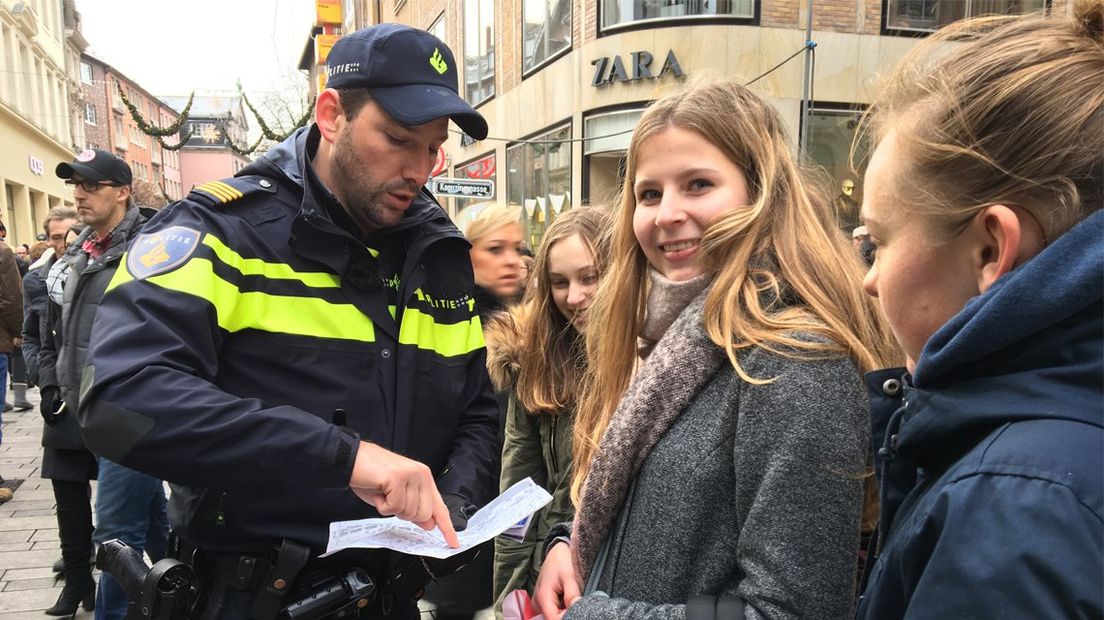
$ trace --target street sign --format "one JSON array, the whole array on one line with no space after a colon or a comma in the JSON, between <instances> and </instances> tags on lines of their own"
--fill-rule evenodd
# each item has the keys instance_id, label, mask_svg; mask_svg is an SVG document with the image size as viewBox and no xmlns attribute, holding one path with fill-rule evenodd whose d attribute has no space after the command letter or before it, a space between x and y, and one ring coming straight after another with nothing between
<instances>
[{"instance_id":1,"label":"street sign","mask_svg":"<svg viewBox=\"0 0 1104 620\"><path fill-rule=\"evenodd\" d=\"M471 179L438 178L433 180L432 193L439 195L445 195L472 198L492 198L496 195L493 180Z\"/></svg>"}]
</instances>

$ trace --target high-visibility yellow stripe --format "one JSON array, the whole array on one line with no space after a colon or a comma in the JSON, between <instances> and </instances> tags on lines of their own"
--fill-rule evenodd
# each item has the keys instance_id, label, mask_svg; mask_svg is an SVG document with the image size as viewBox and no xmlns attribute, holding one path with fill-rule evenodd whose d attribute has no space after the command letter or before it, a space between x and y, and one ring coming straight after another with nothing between
<instances>
[{"instance_id":1,"label":"high-visibility yellow stripe","mask_svg":"<svg viewBox=\"0 0 1104 620\"><path fill-rule=\"evenodd\" d=\"M261 292L244 292L215 274L212 262L207 258L193 257L183 266L167 273L148 277L148 281L165 288L202 298L214 306L219 326L230 333L249 328L268 332L369 342L375 342L375 329L372 321L351 304L337 304L310 297L273 295ZM432 316L409 306L403 312L398 343L434 352L444 357L453 357L467 354L485 346L480 319L477 315L466 321L454 324L438 324ZM296 272L286 265L242 258L211 235L206 235L202 242L212 248L220 259L246 273L275 278L296 279L316 288L340 286L325 278L337 279L333 274ZM118 269L107 287L108 291L133 279L126 267ZM396 308L389 305L388 310L395 316Z\"/></svg>"},{"instance_id":2,"label":"high-visibility yellow stripe","mask_svg":"<svg viewBox=\"0 0 1104 620\"><path fill-rule=\"evenodd\" d=\"M121 284L131 281L133 277L126 266L127 264L127 254L130 252L124 252L124 253L120 260L119 265L105 290L105 294Z\"/></svg>"},{"instance_id":3,"label":"high-visibility yellow stripe","mask_svg":"<svg viewBox=\"0 0 1104 620\"><path fill-rule=\"evenodd\" d=\"M201 257L194 257L181 267L166 273L149 277L147 281L168 289L198 297L207 301L215 307L218 325L229 333L249 329L303 336L371 342L375 342L374 323L353 305L331 303L319 298L273 295L261 292L244 292L215 274L211 261Z\"/></svg>"},{"instance_id":4,"label":"high-visibility yellow stripe","mask_svg":"<svg viewBox=\"0 0 1104 620\"><path fill-rule=\"evenodd\" d=\"M467 321L454 324L437 324L431 316L409 306L403 312L399 334L399 344L415 345L420 349L433 351L444 357L452 357L466 354L483 347L484 343L480 318L476 316Z\"/></svg>"},{"instance_id":5,"label":"high-visibility yellow stripe","mask_svg":"<svg viewBox=\"0 0 1104 620\"><path fill-rule=\"evenodd\" d=\"M272 279L296 280L309 287L316 288L341 288L340 279L336 275L323 272L298 272L285 263L266 262L260 259L243 257L227 246L219 239L208 233L204 235L202 243L212 249L221 261L233 267L245 275L257 275Z\"/></svg>"}]
</instances>

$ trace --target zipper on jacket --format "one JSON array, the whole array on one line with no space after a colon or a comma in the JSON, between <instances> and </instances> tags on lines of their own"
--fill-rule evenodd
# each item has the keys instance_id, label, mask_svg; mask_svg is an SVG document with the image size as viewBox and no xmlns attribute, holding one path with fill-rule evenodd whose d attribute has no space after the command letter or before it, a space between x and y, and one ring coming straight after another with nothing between
<instances>
[{"instance_id":1,"label":"zipper on jacket","mask_svg":"<svg viewBox=\"0 0 1104 620\"><path fill-rule=\"evenodd\" d=\"M553 415L551 418L550 429L551 427L550 436L550 449L551 453L550 458L553 472L559 474L559 467L556 448L556 430L558 415Z\"/></svg>"},{"instance_id":2,"label":"zipper on jacket","mask_svg":"<svg viewBox=\"0 0 1104 620\"><path fill-rule=\"evenodd\" d=\"M224 504L226 493L226 491L220 490L218 493L217 506L214 515L214 524L218 527L224 527L226 524L226 519L224 509Z\"/></svg>"},{"instance_id":3,"label":"zipper on jacket","mask_svg":"<svg viewBox=\"0 0 1104 620\"><path fill-rule=\"evenodd\" d=\"M881 470L879 489L879 498L886 497L890 485L888 478L891 464L895 454L893 450L886 445L879 449L877 454L882 457L879 469ZM888 528L887 520L879 516L878 525L874 534L877 538L873 558L867 558L867 562L871 564L880 556ZM896 433L891 436L896 439ZM869 572L868 568L863 572Z\"/></svg>"}]
</instances>

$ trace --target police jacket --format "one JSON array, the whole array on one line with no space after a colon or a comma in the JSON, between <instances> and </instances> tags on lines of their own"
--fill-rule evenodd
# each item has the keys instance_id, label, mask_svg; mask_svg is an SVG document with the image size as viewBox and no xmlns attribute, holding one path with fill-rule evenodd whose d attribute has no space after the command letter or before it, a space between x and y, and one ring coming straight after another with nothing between
<instances>
[{"instance_id":1,"label":"police jacket","mask_svg":"<svg viewBox=\"0 0 1104 620\"><path fill-rule=\"evenodd\" d=\"M1099 618L1104 616L1104 361L1104 247L1101 241L1104 213L1099 211L976 298L932 336L921 355L910 382L879 376L884 395L902 399L884 430L876 428L874 435L882 438L877 457L881 492L880 550L858 607L858 618ZM881 403L872 401L876 415Z\"/></svg>"},{"instance_id":2,"label":"police jacket","mask_svg":"<svg viewBox=\"0 0 1104 620\"><path fill-rule=\"evenodd\" d=\"M473 277L467 243L428 193L415 200L402 219L373 249L330 220L324 201L333 199L313 175L306 153L318 143L317 129L301 130L233 178L204 184L151 220L112 281L99 310L81 398L81 424L88 447L104 457L174 483L169 519L182 539L201 548L230 551L267 550L274 540L289 538L309 545L316 554L325 550L329 522L379 516L348 489L359 438L428 464L442 494L454 494L480 505L488 500L498 459L496 451L497 413L486 371L481 325L471 303ZM394 274L382 271L386 264L397 265Z\"/></svg>"}]
</instances>

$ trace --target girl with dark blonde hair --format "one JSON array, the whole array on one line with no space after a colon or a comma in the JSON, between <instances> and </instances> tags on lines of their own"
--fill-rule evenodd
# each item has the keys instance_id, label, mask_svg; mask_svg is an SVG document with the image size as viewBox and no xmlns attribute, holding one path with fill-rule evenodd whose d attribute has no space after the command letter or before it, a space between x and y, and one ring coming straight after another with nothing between
<instances>
[{"instance_id":1,"label":"girl with dark blonde hair","mask_svg":"<svg viewBox=\"0 0 1104 620\"><path fill-rule=\"evenodd\" d=\"M620 207L613 217L610 266L590 307L587 352L590 364L576 418L572 492L578 509L568 544L551 544L537 586L536 601L546 618L680 618L705 613L728 617L738 610L750 618L845 618L851 613L869 435L866 399L860 373L894 361L895 347L872 302L861 294L862 264L836 226L829 201L810 187L794 162L780 116L767 102L732 80L695 86L657 101L642 116L630 143ZM551 535L568 535L567 528L556 528Z\"/></svg>"},{"instance_id":2,"label":"girl with dark blonde hair","mask_svg":"<svg viewBox=\"0 0 1104 620\"><path fill-rule=\"evenodd\" d=\"M1074 3L1067 14L985 18L953 24L916 48L898 69L863 121L874 150L867 172L862 213L876 252L864 289L878 299L907 356L907 366L871 378L894 386L898 398L873 404L890 415L880 416L878 465L883 501L880 550L859 607L859 618L1104 618L1104 215L1104 1ZM937 53L950 42L951 53Z\"/></svg>"},{"instance_id":3,"label":"girl with dark blonde hair","mask_svg":"<svg viewBox=\"0 0 1104 620\"><path fill-rule=\"evenodd\" d=\"M598 207L572 209L561 214L547 230L535 262L524 302L493 322L487 327L488 367L497 390L510 390L500 484L502 491L529 476L554 496L550 504L534 515L522 541L496 539L495 572L496 611L500 610L504 596L517 589L532 591L542 560L542 542L552 525L572 519L574 512L570 496L573 422L577 389L586 373L582 334L587 323L587 312L600 279L608 266L609 255L606 240L610 220L608 210Z\"/></svg>"}]
</instances>

